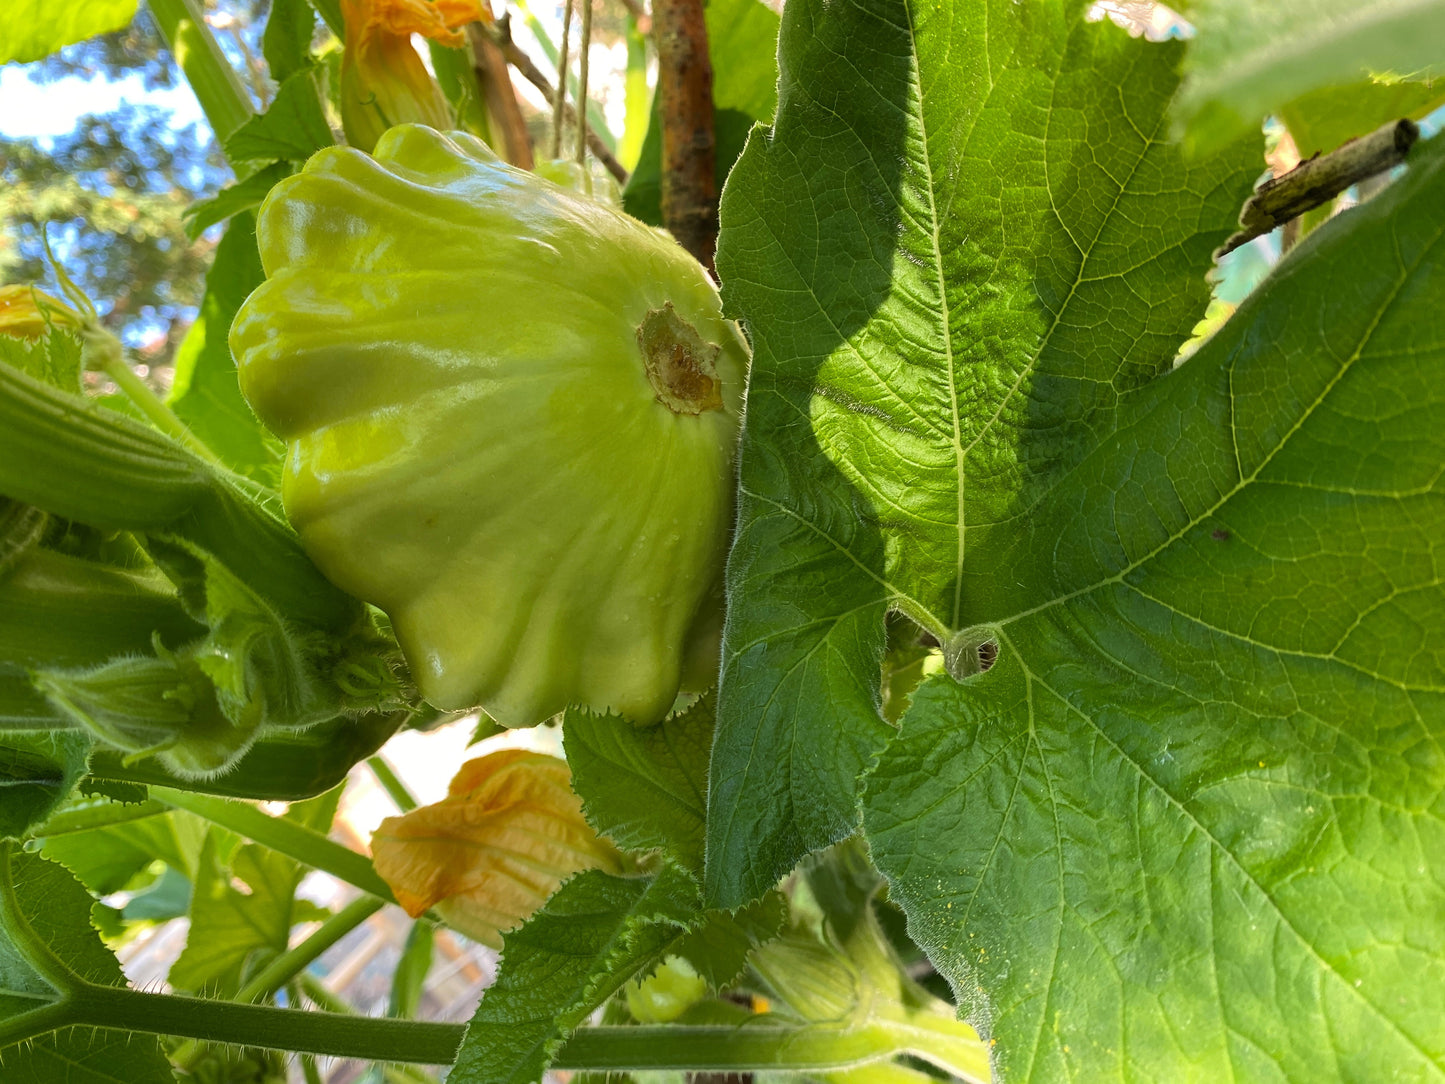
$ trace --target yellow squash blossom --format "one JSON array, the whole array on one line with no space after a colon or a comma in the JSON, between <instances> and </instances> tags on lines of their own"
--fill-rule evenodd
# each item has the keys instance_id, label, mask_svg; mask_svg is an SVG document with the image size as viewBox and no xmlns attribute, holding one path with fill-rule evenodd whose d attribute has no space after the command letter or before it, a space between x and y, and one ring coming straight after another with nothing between
<instances>
[{"instance_id":1,"label":"yellow squash blossom","mask_svg":"<svg viewBox=\"0 0 1445 1084\"><path fill-rule=\"evenodd\" d=\"M50 325L75 329L82 326L84 318L64 302L29 285L0 285L0 334L34 340L46 334Z\"/></svg>"},{"instance_id":2,"label":"yellow squash blossom","mask_svg":"<svg viewBox=\"0 0 1445 1084\"><path fill-rule=\"evenodd\" d=\"M372 837L374 866L391 888L399 903L414 917L433 907L447 924L479 942L499 949L502 933L523 923L570 875L592 867L620 873L623 860L612 844L598 836L583 817L581 803L573 791L566 761L525 750L506 750L467 762L452 781L445 800L384 821Z\"/></svg>"},{"instance_id":3,"label":"yellow squash blossom","mask_svg":"<svg viewBox=\"0 0 1445 1084\"><path fill-rule=\"evenodd\" d=\"M483 0L342 0L347 37L341 75L341 112L347 143L369 153L381 134L395 125L416 122L444 131L453 125L451 110L442 92L410 41L415 33L450 47L461 47L467 39L459 27L491 16Z\"/></svg>"}]
</instances>

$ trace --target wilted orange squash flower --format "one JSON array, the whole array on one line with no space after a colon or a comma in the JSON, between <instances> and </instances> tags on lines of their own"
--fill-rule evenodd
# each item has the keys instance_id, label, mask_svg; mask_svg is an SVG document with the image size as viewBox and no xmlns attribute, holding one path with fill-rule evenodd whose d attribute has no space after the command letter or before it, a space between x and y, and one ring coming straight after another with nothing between
<instances>
[{"instance_id":1,"label":"wilted orange squash flower","mask_svg":"<svg viewBox=\"0 0 1445 1084\"><path fill-rule=\"evenodd\" d=\"M447 101L411 43L411 34L418 34L451 47L460 47L466 39L459 27L492 16L483 0L343 0L346 37L340 85L343 128L349 145L369 153L382 133L397 124L416 122L442 130L452 127L453 121Z\"/></svg>"},{"instance_id":2,"label":"wilted orange squash flower","mask_svg":"<svg viewBox=\"0 0 1445 1084\"><path fill-rule=\"evenodd\" d=\"M447 799L383 821L371 838L375 867L401 904L413 918L433 907L446 923L474 940L500 949L501 933L522 924L570 875L591 867L621 873L622 857L612 844L598 836L584 819L580 800L572 790L569 765L557 758L524 750L506 750L467 762L451 782Z\"/></svg>"},{"instance_id":3,"label":"wilted orange squash flower","mask_svg":"<svg viewBox=\"0 0 1445 1084\"><path fill-rule=\"evenodd\" d=\"M78 328L84 323L83 317L64 302L29 285L0 285L0 334L34 340L46 334L50 323L59 327Z\"/></svg>"}]
</instances>

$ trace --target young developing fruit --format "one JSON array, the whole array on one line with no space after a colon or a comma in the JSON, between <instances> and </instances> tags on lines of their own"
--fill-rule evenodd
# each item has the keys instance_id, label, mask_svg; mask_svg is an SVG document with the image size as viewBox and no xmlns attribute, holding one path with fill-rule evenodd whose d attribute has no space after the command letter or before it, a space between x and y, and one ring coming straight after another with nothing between
<instances>
[{"instance_id":1,"label":"young developing fruit","mask_svg":"<svg viewBox=\"0 0 1445 1084\"><path fill-rule=\"evenodd\" d=\"M285 507L309 554L336 584L388 612L423 696L442 709L481 707L506 726L536 724L572 703L652 722L667 712L680 687L706 687L716 674L723 556L732 512L732 464L748 351L703 269L666 236L599 202L509 166L470 136L405 125L383 136L372 157L341 147L325 150L274 189L259 213L258 240L268 280L246 301L231 330L243 390L259 417L289 445L283 489Z\"/></svg>"}]
</instances>

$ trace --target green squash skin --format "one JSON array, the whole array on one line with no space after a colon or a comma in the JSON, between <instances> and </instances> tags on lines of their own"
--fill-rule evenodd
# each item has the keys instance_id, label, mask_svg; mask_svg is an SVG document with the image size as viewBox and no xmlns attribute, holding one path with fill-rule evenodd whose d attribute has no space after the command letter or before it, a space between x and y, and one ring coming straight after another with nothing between
<instances>
[{"instance_id":1,"label":"green squash skin","mask_svg":"<svg viewBox=\"0 0 1445 1084\"><path fill-rule=\"evenodd\" d=\"M723 563L733 514L733 465L749 351L702 268L670 239L618 211L505 164L473 137L406 125L383 136L372 157L344 147L324 150L272 190L258 216L258 242L268 280L244 303L230 332L243 392L262 421L288 444L282 500L307 552L334 584L388 612L423 697L441 709L480 707L505 726L533 726L574 703L651 723L665 715L690 670L704 687L716 677ZM639 344L638 325L668 304L716 351L714 407L693 415L668 409L649 379Z\"/></svg>"}]
</instances>

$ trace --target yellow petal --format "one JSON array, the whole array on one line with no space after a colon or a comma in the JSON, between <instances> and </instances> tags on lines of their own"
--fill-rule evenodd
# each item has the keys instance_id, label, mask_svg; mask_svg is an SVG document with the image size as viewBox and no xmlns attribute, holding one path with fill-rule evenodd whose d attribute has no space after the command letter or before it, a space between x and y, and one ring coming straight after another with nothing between
<instances>
[{"instance_id":1,"label":"yellow petal","mask_svg":"<svg viewBox=\"0 0 1445 1084\"><path fill-rule=\"evenodd\" d=\"M378 35L407 36L416 33L454 48L465 44L465 37L458 28L474 21L491 21L490 9L480 0L347 0L343 10L348 32L348 47L375 39Z\"/></svg>"},{"instance_id":2,"label":"yellow petal","mask_svg":"<svg viewBox=\"0 0 1445 1084\"><path fill-rule=\"evenodd\" d=\"M507 750L467 762L456 775L445 800L384 821L372 837L374 865L409 914L416 916L433 907L453 927L483 944L500 947L500 933L523 923L569 875L592 867L620 873L621 855L586 824L564 760L523 750Z\"/></svg>"},{"instance_id":3,"label":"yellow petal","mask_svg":"<svg viewBox=\"0 0 1445 1084\"><path fill-rule=\"evenodd\" d=\"M403 123L419 123L443 130L452 126L452 115L445 98L410 41L415 33L454 48L467 43L460 27L475 20L491 20L490 10L479 0L343 0L343 14L346 25L346 48L343 56L340 94L343 125L349 144L368 153L385 130Z\"/></svg>"},{"instance_id":4,"label":"yellow petal","mask_svg":"<svg viewBox=\"0 0 1445 1084\"><path fill-rule=\"evenodd\" d=\"M46 317L56 326L77 328L83 323L81 316L63 302L29 285L0 285L0 333L23 338L34 339L46 335L48 328Z\"/></svg>"}]
</instances>

